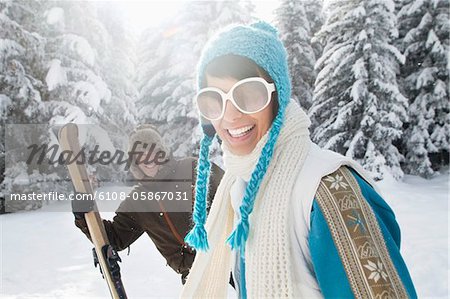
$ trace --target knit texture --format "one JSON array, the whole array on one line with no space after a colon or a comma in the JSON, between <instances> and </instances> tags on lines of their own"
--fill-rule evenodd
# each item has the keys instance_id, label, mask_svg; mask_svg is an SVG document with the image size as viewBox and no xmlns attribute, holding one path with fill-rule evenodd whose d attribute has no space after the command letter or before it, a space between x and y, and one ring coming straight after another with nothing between
<instances>
[{"instance_id":1,"label":"knit texture","mask_svg":"<svg viewBox=\"0 0 450 299\"><path fill-rule=\"evenodd\" d=\"M250 227L245 253L246 267L246 279L247 297L252 298L268 297L273 298L291 298L295 297L292 267L290 267L291 258L288 220L290 200L296 177L303 165L311 144L308 128L311 122L295 101L291 101L286 112L286 121L280 132L279 139L275 146L272 161L261 183L257 194L253 211L249 217ZM225 174L216 192L209 216L206 222L206 228L210 241L211 246L209 252L198 252L187 281L180 297L187 298L208 298L225 297L231 265L231 250L224 242L226 236L232 228L234 214L230 201L230 190L237 177L246 177L257 162L256 158L262 147L259 143L252 153L246 156L235 156L222 144L226 169Z\"/></svg>"},{"instance_id":2,"label":"knit texture","mask_svg":"<svg viewBox=\"0 0 450 299\"><path fill-rule=\"evenodd\" d=\"M258 158L258 162L252 172L250 180L247 186L241 208L241 220L227 240L232 249L240 249L243 254L249 231L249 217L253 210L256 196L259 190L262 181L270 164L278 137L284 121L286 108L290 100L291 86L289 75L286 50L278 37L277 30L269 24L264 22L258 22L247 26L243 25L234 25L226 28L209 41L203 51L198 67L198 83L199 89L203 78L206 66L215 58L229 54L244 56L252 60L267 72L274 81L278 98L278 112L272 123L265 143ZM193 217L195 226L185 239L191 246L199 250L208 249L208 243L203 224L204 215L206 215L206 195L196 186L196 200L195 204L202 208L195 207ZM199 160L199 169L207 168L207 155L201 153ZM209 176L209 173L198 172L197 183L207 179L202 175ZM204 139L210 138L210 133L204 131Z\"/></svg>"},{"instance_id":3,"label":"knit texture","mask_svg":"<svg viewBox=\"0 0 450 299\"><path fill-rule=\"evenodd\" d=\"M203 50L201 56L200 61L197 67L197 80L198 88L201 88L201 83L205 75L205 68L212 60L218 57L230 54L243 56L253 61L267 72L274 81L279 98L278 100L281 107L285 108L290 100L291 86L287 61L287 53L281 41L278 37L278 33L276 29L266 22L260 21L247 26L243 25L231 25L226 27L215 35L206 45Z\"/></svg>"}]
</instances>

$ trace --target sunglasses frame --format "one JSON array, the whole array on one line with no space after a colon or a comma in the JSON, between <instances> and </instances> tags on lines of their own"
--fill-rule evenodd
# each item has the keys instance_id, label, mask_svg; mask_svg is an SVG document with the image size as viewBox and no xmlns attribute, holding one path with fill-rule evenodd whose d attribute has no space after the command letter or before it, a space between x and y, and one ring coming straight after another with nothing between
<instances>
[{"instance_id":1,"label":"sunglasses frame","mask_svg":"<svg viewBox=\"0 0 450 299\"><path fill-rule=\"evenodd\" d=\"M228 92L224 92L224 91L218 88L214 87L207 87L199 90L194 99L198 110L201 116L211 121L218 120L223 118L225 112L226 102L229 101L241 112L245 114L251 114L256 113L261 111L267 107L271 101L273 91L276 91L275 84L267 82L264 78L258 77L250 77L241 80L235 83ZM266 104L261 108L255 111L249 112L242 109L238 106L233 97L233 93L236 88L243 84L250 82L258 82L263 83L266 88L268 93L267 95L268 99ZM217 92L221 96L222 100L222 108L220 116L216 118L210 118L204 115L201 111L198 104L198 97L201 93L211 91Z\"/></svg>"}]
</instances>

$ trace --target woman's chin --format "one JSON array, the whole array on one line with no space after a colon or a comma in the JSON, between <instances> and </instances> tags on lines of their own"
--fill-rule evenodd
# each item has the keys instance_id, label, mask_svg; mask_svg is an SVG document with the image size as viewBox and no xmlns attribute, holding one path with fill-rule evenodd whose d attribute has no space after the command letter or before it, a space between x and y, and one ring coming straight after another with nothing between
<instances>
[{"instance_id":1,"label":"woman's chin","mask_svg":"<svg viewBox=\"0 0 450 299\"><path fill-rule=\"evenodd\" d=\"M243 136L235 137L232 136L226 131L223 133L226 134L225 139L228 146L228 147L233 154L238 155L246 155L252 152L255 147L257 143L256 138L257 140L257 130L253 129L247 134Z\"/></svg>"}]
</instances>

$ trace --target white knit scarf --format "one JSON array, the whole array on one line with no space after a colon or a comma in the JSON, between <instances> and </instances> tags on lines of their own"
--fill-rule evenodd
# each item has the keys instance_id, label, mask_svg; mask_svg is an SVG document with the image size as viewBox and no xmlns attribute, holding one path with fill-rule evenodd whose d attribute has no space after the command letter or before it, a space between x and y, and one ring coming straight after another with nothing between
<instances>
[{"instance_id":1,"label":"white knit scarf","mask_svg":"<svg viewBox=\"0 0 450 299\"><path fill-rule=\"evenodd\" d=\"M311 144L308 129L310 122L307 116L297 103L291 100L287 108L284 123L274 149L274 153L255 200L254 211L249 215L250 229L245 251L246 282L247 296L251 298L269 297L274 298L291 298L295 297L292 271L290 265L291 260L289 233L289 204L296 177L303 165ZM248 180L257 162L262 149L266 142L268 133L266 133L251 153L244 156L238 156L231 153L223 142L222 147L224 152L225 174L219 185L205 225L207 231L210 248L207 252L198 251L193 265L181 295L182 298L211 298L226 297L231 266L231 250L225 240L232 232L234 212L230 202L230 190L237 176Z\"/></svg>"}]
</instances>

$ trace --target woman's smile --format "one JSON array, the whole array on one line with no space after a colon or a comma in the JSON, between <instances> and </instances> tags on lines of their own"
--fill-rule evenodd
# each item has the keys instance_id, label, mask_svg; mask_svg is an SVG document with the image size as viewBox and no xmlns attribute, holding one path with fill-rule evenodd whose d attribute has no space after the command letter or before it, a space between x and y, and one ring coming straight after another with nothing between
<instances>
[{"instance_id":1,"label":"woman's smile","mask_svg":"<svg viewBox=\"0 0 450 299\"><path fill-rule=\"evenodd\" d=\"M227 129L226 131L228 132L229 138L229 142L234 144L238 144L244 142L245 142L249 139L251 139L255 131L254 130L256 126L257 125L249 125L234 129Z\"/></svg>"},{"instance_id":2,"label":"woman's smile","mask_svg":"<svg viewBox=\"0 0 450 299\"><path fill-rule=\"evenodd\" d=\"M227 130L231 137L236 138L238 138L246 135L252 130L255 128L255 125L249 125L240 128L234 129L227 129Z\"/></svg>"}]
</instances>

